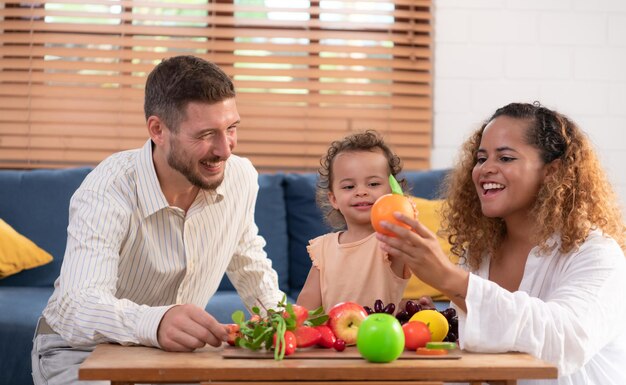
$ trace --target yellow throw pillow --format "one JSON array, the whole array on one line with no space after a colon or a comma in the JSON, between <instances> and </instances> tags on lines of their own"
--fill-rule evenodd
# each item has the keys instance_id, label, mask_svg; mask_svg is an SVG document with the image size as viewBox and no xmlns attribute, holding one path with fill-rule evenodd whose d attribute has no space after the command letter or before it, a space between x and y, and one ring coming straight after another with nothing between
<instances>
[{"instance_id":1,"label":"yellow throw pillow","mask_svg":"<svg viewBox=\"0 0 626 385\"><path fill-rule=\"evenodd\" d=\"M443 200L431 200L415 197L411 197L416 209L418 212L417 216L418 220L430 230L437 234L440 228L440 212ZM428 296L433 298L433 300L449 300L437 290L421 281L416 276L412 275L404 292L404 299L417 299L423 296ZM444 251L455 264L459 258L450 252L451 246L445 238L438 236L439 243Z\"/></svg>"},{"instance_id":2,"label":"yellow throw pillow","mask_svg":"<svg viewBox=\"0 0 626 385\"><path fill-rule=\"evenodd\" d=\"M15 274L25 269L29 269L49 263L53 259L51 255L27 238L20 234L4 221L0 218L0 278L4 278L10 275Z\"/></svg>"}]
</instances>

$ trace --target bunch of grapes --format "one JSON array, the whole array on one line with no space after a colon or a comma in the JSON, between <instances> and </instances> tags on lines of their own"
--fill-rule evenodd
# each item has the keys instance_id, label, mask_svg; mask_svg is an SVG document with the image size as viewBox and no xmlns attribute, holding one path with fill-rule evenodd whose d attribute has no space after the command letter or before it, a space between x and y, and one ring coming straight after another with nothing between
<instances>
[{"instance_id":1,"label":"bunch of grapes","mask_svg":"<svg viewBox=\"0 0 626 385\"><path fill-rule=\"evenodd\" d=\"M395 303L390 303L386 305L384 304L382 300L378 299L377 299L374 304L373 309L368 306L364 306L364 308L368 314L379 313L384 313L392 315L394 314L396 307Z\"/></svg>"},{"instance_id":2,"label":"bunch of grapes","mask_svg":"<svg viewBox=\"0 0 626 385\"><path fill-rule=\"evenodd\" d=\"M408 300L405 304L403 310L400 310L394 315L402 325L408 322L414 314L422 310L436 310L436 308L429 303L419 303L418 301ZM458 317L454 308L448 308L439 312L447 319L449 326L449 330L447 335L444 339L444 341L451 342L456 342L458 338ZM396 305L392 303L385 305L382 300L377 299L374 304L373 308L365 305L364 308L368 314L379 313L385 313L393 315L396 309Z\"/></svg>"},{"instance_id":3,"label":"bunch of grapes","mask_svg":"<svg viewBox=\"0 0 626 385\"><path fill-rule=\"evenodd\" d=\"M451 342L456 342L458 338L458 317L455 308L448 308L440 312L447 320L449 324L449 330L447 335L444 339L444 341Z\"/></svg>"},{"instance_id":4,"label":"bunch of grapes","mask_svg":"<svg viewBox=\"0 0 626 385\"><path fill-rule=\"evenodd\" d=\"M396 315L396 317L401 324L407 323L414 314L422 310L422 306L418 303L409 299L405 304L404 310L400 310Z\"/></svg>"}]
</instances>

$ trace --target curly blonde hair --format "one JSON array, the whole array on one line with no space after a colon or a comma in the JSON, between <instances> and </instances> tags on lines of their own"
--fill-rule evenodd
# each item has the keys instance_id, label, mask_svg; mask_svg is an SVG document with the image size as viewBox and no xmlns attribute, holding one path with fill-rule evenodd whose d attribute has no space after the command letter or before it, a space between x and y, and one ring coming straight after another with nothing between
<instances>
[{"instance_id":1,"label":"curly blonde hair","mask_svg":"<svg viewBox=\"0 0 626 385\"><path fill-rule=\"evenodd\" d=\"M560 252L566 253L576 249L583 243L591 230L597 229L616 240L622 249L626 251L626 231L617 197L600 164L590 141L574 122L562 114L548 109L536 103L512 103L497 110L463 145L459 162L446 179L446 202L442 211L444 219L444 230L452 247L452 252L459 257L464 257L471 268L477 269L485 252L494 256L506 233L505 222L499 218L488 218L482 214L481 205L472 178L472 171L476 163L476 155L485 127L499 115L527 121L529 125L526 134L527 143L538 149L544 164L560 159L555 172L551 174L541 187L530 215L540 224L534 233L535 241L543 252L549 249L547 242L553 234L561 234Z\"/></svg>"},{"instance_id":2,"label":"curly blonde hair","mask_svg":"<svg viewBox=\"0 0 626 385\"><path fill-rule=\"evenodd\" d=\"M381 150L388 162L389 167L389 171L395 178L402 169L401 160L390 148L384 141L381 135L374 130L368 130L364 132L355 133L347 136L340 140L333 141L325 154L320 161L321 166L318 171L319 177L316 192L316 202L320 208L328 225L337 230L345 229L346 224L345 219L339 210L332 207L328 197L328 192L332 191L333 171L333 162L338 154L346 152L360 152ZM406 182L404 178L398 181L404 190L406 187Z\"/></svg>"}]
</instances>

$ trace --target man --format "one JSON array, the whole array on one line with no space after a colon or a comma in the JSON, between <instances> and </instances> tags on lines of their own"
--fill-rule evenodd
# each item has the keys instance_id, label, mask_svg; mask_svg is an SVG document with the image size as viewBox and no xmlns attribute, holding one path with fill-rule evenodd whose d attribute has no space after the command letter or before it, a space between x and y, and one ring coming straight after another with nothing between
<instances>
[{"instance_id":1,"label":"man","mask_svg":"<svg viewBox=\"0 0 626 385\"><path fill-rule=\"evenodd\" d=\"M43 312L34 341L32 359L35 384L76 384L78 367L97 343L109 342L154 346L169 351L191 351L206 345L220 346L227 336L226 329L204 310L226 272L248 308L260 303L267 308L274 307L283 296L278 287L277 275L263 249L264 243L254 222L254 209L258 188L256 171L248 160L233 155L240 118L236 107L234 86L228 76L215 65L190 55L165 59L149 74L146 85L144 109L150 138L142 148L115 154L105 160L89 174L71 199L67 246L60 276L55 283L55 290Z\"/></svg>"}]
</instances>

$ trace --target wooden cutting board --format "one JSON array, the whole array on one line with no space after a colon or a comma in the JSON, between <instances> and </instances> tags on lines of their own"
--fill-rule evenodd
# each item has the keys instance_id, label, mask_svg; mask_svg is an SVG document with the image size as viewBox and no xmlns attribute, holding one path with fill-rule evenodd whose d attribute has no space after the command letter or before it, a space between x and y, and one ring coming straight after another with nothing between
<instances>
[{"instance_id":1,"label":"wooden cutting board","mask_svg":"<svg viewBox=\"0 0 626 385\"><path fill-rule=\"evenodd\" d=\"M297 349L295 353L289 356L285 356L285 359L361 359L360 354L355 346L346 347L343 352L339 352L333 349L314 347L301 349ZM274 355L273 351L267 351L263 350L257 351L253 351L237 347L227 346L223 349L222 358L233 358L242 359L253 358L260 359L264 358L269 359L273 359ZM433 359L437 360L444 359L461 359L461 354L459 349L449 351L448 355L436 356L418 355L417 352L405 350L398 359Z\"/></svg>"}]
</instances>

